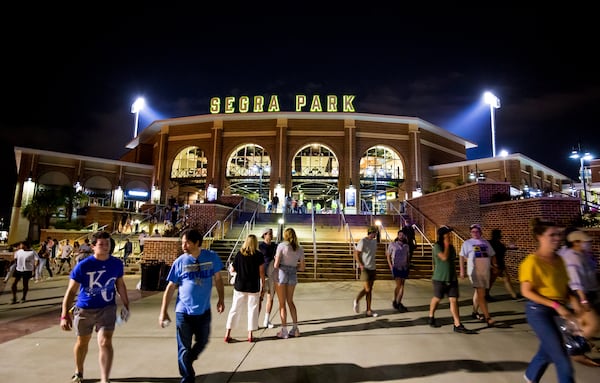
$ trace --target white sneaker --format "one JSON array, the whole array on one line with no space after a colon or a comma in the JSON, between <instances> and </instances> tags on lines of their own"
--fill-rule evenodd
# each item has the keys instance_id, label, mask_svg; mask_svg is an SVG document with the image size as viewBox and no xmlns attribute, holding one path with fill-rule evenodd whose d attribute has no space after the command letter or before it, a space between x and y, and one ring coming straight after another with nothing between
<instances>
[{"instance_id":1,"label":"white sneaker","mask_svg":"<svg viewBox=\"0 0 600 383\"><path fill-rule=\"evenodd\" d=\"M356 314L358 314L360 312L360 308L359 303L357 300L354 300L353 303L353 309Z\"/></svg>"},{"instance_id":2,"label":"white sneaker","mask_svg":"<svg viewBox=\"0 0 600 383\"><path fill-rule=\"evenodd\" d=\"M287 339L289 338L289 334L287 330L288 329L283 328L277 333L277 337L281 339Z\"/></svg>"},{"instance_id":3,"label":"white sneaker","mask_svg":"<svg viewBox=\"0 0 600 383\"><path fill-rule=\"evenodd\" d=\"M270 323L269 318L268 316L265 316L263 323L263 327L266 328L268 327L269 323Z\"/></svg>"},{"instance_id":4,"label":"white sneaker","mask_svg":"<svg viewBox=\"0 0 600 383\"><path fill-rule=\"evenodd\" d=\"M291 330L288 334L289 334L290 337L299 337L300 335L300 334L299 330L297 326L293 326Z\"/></svg>"},{"instance_id":5,"label":"white sneaker","mask_svg":"<svg viewBox=\"0 0 600 383\"><path fill-rule=\"evenodd\" d=\"M269 321L268 322L266 327L271 328L269 329L274 328L274 324Z\"/></svg>"}]
</instances>

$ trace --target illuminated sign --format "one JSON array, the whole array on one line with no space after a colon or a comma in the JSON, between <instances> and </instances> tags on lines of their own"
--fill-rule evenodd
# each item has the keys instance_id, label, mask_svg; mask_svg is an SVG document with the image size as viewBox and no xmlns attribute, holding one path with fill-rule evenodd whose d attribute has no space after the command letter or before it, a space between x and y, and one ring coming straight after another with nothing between
<instances>
[{"instance_id":1,"label":"illuminated sign","mask_svg":"<svg viewBox=\"0 0 600 383\"><path fill-rule=\"evenodd\" d=\"M263 96L242 96L238 98L231 96L225 97L223 100L218 97L211 98L209 109L211 114L215 114L224 113L229 114L237 112L244 113L281 112L280 102L278 95L271 95L268 99ZM356 95L342 95L341 99L334 95L327 95L322 98L318 95L313 95L309 103L309 98L305 95L295 95L295 112L301 112L305 111L314 112L356 112L353 103Z\"/></svg>"}]
</instances>

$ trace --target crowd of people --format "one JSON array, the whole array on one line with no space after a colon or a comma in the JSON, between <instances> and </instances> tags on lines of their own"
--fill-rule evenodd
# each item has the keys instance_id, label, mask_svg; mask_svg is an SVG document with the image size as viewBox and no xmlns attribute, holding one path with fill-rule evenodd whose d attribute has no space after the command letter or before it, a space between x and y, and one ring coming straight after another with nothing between
<instances>
[{"instance_id":1,"label":"crowd of people","mask_svg":"<svg viewBox=\"0 0 600 383\"><path fill-rule=\"evenodd\" d=\"M477 334L474 330L467 329L461 321L458 302L460 296L458 278L468 278L472 287L472 318L481 321L488 327L508 327L493 318L488 305L491 287L495 278L503 277L506 289L513 299L525 299L525 317L541 343L524 374L526 382L539 382L550 363L555 365L559 382L574 382L573 360L592 367L600 364L584 355L594 346L593 341L600 331L600 289L597 277L597 262L591 250L591 238L576 228L562 228L552 222L536 219L531 221L531 233L538 246L518 266L520 293L515 292L504 262L506 248L499 229L492 230L490 241L483 238L480 224L470 225L470 239L464 241L459 250L454 247L453 228L446 226L439 227L433 249L432 297L429 304L429 326L442 327L434 316L442 299L448 298L454 333ZM101 382L108 382L112 363L112 335L118 318L127 320L129 308L123 277L123 261L113 255L110 233L100 232L80 246L72 246L67 239L61 246L56 239L48 237L36 252L27 242L22 242L16 252L12 303L17 303L18 282L23 282L21 302L26 302L30 278L37 279L45 269L52 276L48 263L55 262L59 273L63 267L69 267L69 284L63 300L60 328L75 331L77 338L74 350L75 368L73 382L83 381L83 365L92 333L96 331L99 337ZM233 342L232 331L238 324L242 313L246 313L247 341L256 342L255 332L259 327L259 316L264 306L263 328L272 328L271 316L275 294L278 298L280 326L277 338L300 337L299 314L294 299L299 272L305 269L304 251L293 228L284 229L281 243L275 243L271 227L262 231L260 237L250 233L229 266L229 271L234 275L232 303L227 316L224 340L229 343ZM217 313L225 312L224 287L220 272L225 266L216 252L202 248L202 232L188 228L181 237L182 253L170 267L158 317L159 327L167 327L171 322L169 306L175 295L175 324L177 328L178 363L183 382L193 382L195 375L193 364L208 344L211 325L211 291L214 286L218 293ZM358 315L363 297L366 317L379 316L372 306L373 289L377 276L378 227L371 226L355 246L354 256L362 287L353 300L353 311ZM405 283L409 276L414 237L403 227L386 249L387 265L396 285L391 293L393 308L402 313L410 310L403 303ZM561 323L574 323L587 346L576 350L569 348ZM121 297L124 309L117 315L116 295ZM96 289L89 289L89 278L102 290L103 294L95 294ZM77 260L72 266L68 258Z\"/></svg>"}]
</instances>

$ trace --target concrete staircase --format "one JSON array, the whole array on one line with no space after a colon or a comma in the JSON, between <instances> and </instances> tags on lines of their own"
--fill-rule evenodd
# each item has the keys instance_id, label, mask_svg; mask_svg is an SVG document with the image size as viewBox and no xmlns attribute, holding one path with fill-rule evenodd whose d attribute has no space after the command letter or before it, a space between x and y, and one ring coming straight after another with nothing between
<instances>
[{"instance_id":1,"label":"concrete staircase","mask_svg":"<svg viewBox=\"0 0 600 383\"><path fill-rule=\"evenodd\" d=\"M357 272L354 267L353 246L365 235L370 224L370 217L361 215L348 216L347 220L352 234L353 243L347 238L348 234L344 230L340 230L339 216L323 214L315 216L315 248L313 248L313 233L310 215L304 215L290 214L285 217L286 221L284 226L294 228L305 252L306 270L298 273L299 281L304 282L313 282L351 280L357 279ZM428 245L423 246L419 244L412 261L409 278L413 279L430 278L432 270L431 249ZM219 254L223 262L226 263L243 228L243 223L239 222L231 228L224 239L215 240L210 247ZM276 237L278 232L280 214L261 214L257 219L254 227L250 232L259 236L264 228L272 228ZM389 270L385 253L387 241L383 238L378 246L377 261L378 279L391 280L392 276ZM393 216L377 216L382 222L392 240L395 238L398 227L394 227Z\"/></svg>"}]
</instances>

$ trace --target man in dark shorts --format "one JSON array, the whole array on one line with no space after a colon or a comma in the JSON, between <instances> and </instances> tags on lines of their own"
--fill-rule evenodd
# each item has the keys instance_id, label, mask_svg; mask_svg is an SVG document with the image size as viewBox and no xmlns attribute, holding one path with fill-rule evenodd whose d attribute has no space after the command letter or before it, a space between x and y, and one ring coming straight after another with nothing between
<instances>
[{"instance_id":1,"label":"man in dark shorts","mask_svg":"<svg viewBox=\"0 0 600 383\"><path fill-rule=\"evenodd\" d=\"M454 230L446 226L441 226L437 232L437 240L433 248L433 254L434 269L432 277L433 291L433 296L430 303L429 316L429 325L432 327L440 327L435 320L435 312L439 303L444 296L448 296L450 304L450 310L454 321L453 330L454 332L467 334L475 332L464 327L460 320L458 301L459 293L458 280L456 270L456 262L457 258L456 251L452 243L451 232Z\"/></svg>"},{"instance_id":2,"label":"man in dark shorts","mask_svg":"<svg viewBox=\"0 0 600 383\"><path fill-rule=\"evenodd\" d=\"M377 242L376 237L379 231L376 226L370 226L368 229L367 236L361 239L357 245L354 253L355 259L360 269L360 280L364 283L364 287L358 294L353 302L353 311L358 314L360 311L359 303L364 295L366 302L366 317L377 317L378 313L371 311L372 290L376 276L376 260Z\"/></svg>"}]
</instances>

